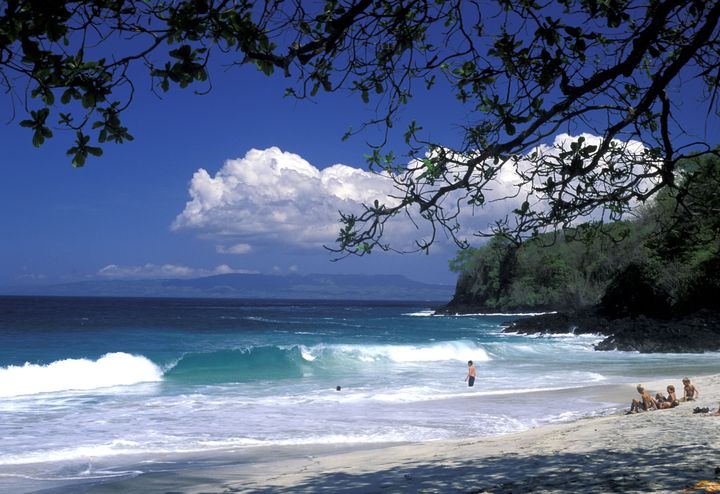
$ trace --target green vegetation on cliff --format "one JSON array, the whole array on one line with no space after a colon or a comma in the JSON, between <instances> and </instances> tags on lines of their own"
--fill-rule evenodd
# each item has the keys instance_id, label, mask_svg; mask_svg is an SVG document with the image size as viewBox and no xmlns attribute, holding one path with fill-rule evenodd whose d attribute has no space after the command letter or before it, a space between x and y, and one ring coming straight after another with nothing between
<instances>
[{"instance_id":1,"label":"green vegetation on cliff","mask_svg":"<svg viewBox=\"0 0 720 494\"><path fill-rule=\"evenodd\" d=\"M662 317L675 313L715 307L720 299L720 158L713 156L686 161L677 180L687 185L681 195L670 189L639 210L637 219L607 224L592 222L558 232L537 235L518 245L500 236L495 237L482 246L461 251L450 263L451 269L460 274L451 306L491 310L570 309L599 304L602 309L612 316L643 315Z\"/></svg>"}]
</instances>

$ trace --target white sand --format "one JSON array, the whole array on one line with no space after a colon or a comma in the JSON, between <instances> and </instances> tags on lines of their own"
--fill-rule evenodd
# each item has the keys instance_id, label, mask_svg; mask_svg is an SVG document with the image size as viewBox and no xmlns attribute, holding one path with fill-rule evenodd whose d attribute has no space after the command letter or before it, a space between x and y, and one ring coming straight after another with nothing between
<instances>
[{"instance_id":1,"label":"white sand","mask_svg":"<svg viewBox=\"0 0 720 494\"><path fill-rule=\"evenodd\" d=\"M297 458L288 457L254 462L240 461L236 465L145 474L133 479L93 486L80 492L207 493L252 492L257 493L451 493L515 493L536 492L551 493L680 492L702 480L715 480L715 468L720 466L720 416L693 413L694 407L707 407L716 412L720 398L720 374L693 379L700 392L699 401L683 403L677 408L631 415L615 415L541 427L528 431L499 437L422 443L333 454L319 454ZM652 393L663 391L669 382L644 383ZM628 402L637 395L633 385L621 388ZM682 387L679 381L673 383L682 397Z\"/></svg>"}]
</instances>

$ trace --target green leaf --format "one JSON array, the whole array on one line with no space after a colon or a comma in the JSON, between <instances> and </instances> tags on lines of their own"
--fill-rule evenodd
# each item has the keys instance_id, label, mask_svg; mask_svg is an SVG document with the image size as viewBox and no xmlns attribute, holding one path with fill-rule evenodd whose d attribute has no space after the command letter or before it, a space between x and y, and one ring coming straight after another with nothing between
<instances>
[{"instance_id":1,"label":"green leaf","mask_svg":"<svg viewBox=\"0 0 720 494\"><path fill-rule=\"evenodd\" d=\"M78 153L79 154L75 154L72 160L72 166L78 168L84 166L86 159L86 155L85 155Z\"/></svg>"},{"instance_id":2,"label":"green leaf","mask_svg":"<svg viewBox=\"0 0 720 494\"><path fill-rule=\"evenodd\" d=\"M89 92L86 92L82 97L82 103L83 107L87 109L92 108L95 104L95 95Z\"/></svg>"},{"instance_id":3,"label":"green leaf","mask_svg":"<svg viewBox=\"0 0 720 494\"><path fill-rule=\"evenodd\" d=\"M43 93L42 99L45 104L48 105L53 105L55 100L54 95L52 91L48 89L46 89Z\"/></svg>"},{"instance_id":4,"label":"green leaf","mask_svg":"<svg viewBox=\"0 0 720 494\"><path fill-rule=\"evenodd\" d=\"M44 138L41 132L37 131L33 134L32 142L35 147L39 147L43 144L45 139Z\"/></svg>"},{"instance_id":5,"label":"green leaf","mask_svg":"<svg viewBox=\"0 0 720 494\"><path fill-rule=\"evenodd\" d=\"M61 103L63 104L67 104L71 101L74 91L73 89L68 89L63 92L63 93L61 97Z\"/></svg>"}]
</instances>

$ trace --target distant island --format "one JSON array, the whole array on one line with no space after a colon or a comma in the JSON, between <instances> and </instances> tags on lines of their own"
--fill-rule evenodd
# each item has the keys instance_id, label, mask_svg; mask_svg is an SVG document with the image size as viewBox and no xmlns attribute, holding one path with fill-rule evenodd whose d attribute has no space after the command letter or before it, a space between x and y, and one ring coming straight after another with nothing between
<instances>
[{"instance_id":1,"label":"distant island","mask_svg":"<svg viewBox=\"0 0 720 494\"><path fill-rule=\"evenodd\" d=\"M400 300L444 302L452 298L453 286L418 282L399 275L374 275L302 274L278 275L249 274L223 274L191 279L111 280L93 280L28 287L13 287L1 289L0 293L7 295L92 296L127 297L227 298L266 299L347 300Z\"/></svg>"}]
</instances>

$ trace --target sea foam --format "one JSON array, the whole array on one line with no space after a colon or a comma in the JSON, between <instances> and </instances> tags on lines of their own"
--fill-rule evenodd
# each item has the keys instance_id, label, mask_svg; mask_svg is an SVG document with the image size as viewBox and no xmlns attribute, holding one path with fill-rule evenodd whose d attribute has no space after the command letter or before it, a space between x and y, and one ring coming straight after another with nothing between
<instances>
[{"instance_id":1,"label":"sea foam","mask_svg":"<svg viewBox=\"0 0 720 494\"><path fill-rule=\"evenodd\" d=\"M478 345L467 341L448 341L422 345L335 345L334 348L345 354L353 355L359 360L365 362L371 362L379 360L386 360L399 363L410 362L455 361L466 361L470 359L477 361L487 361L492 360L485 350Z\"/></svg>"},{"instance_id":2,"label":"sea foam","mask_svg":"<svg viewBox=\"0 0 720 494\"><path fill-rule=\"evenodd\" d=\"M107 354L96 360L82 359L68 359L56 361L46 365L26 363L22 366L11 366L0 368L0 397L6 397L72 390L84 390L148 382L161 381L163 373L160 368L144 356L133 355L121 352Z\"/></svg>"}]
</instances>

